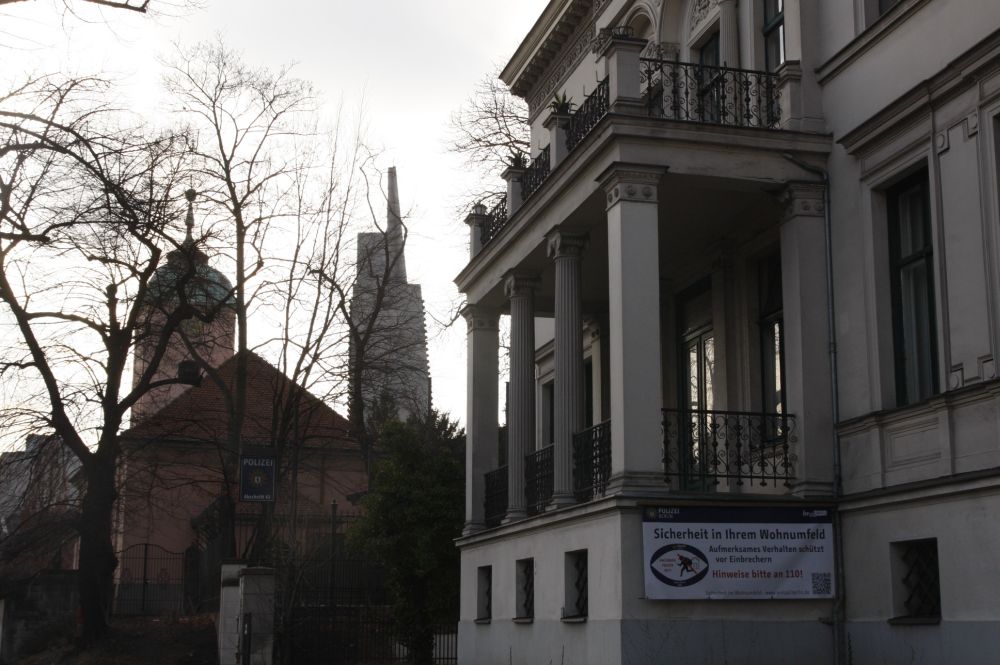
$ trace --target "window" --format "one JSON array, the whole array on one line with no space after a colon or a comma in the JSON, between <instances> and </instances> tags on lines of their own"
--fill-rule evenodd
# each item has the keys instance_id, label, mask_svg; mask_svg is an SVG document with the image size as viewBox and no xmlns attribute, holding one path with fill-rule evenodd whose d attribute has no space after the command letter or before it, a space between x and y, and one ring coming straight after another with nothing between
<instances>
[{"instance_id":1,"label":"window","mask_svg":"<svg viewBox=\"0 0 1000 665\"><path fill-rule=\"evenodd\" d=\"M785 38L784 31L783 0L764 0L764 22L763 27L765 58L765 69L769 72L775 72L785 61Z\"/></svg>"},{"instance_id":2,"label":"window","mask_svg":"<svg viewBox=\"0 0 1000 665\"><path fill-rule=\"evenodd\" d=\"M550 381L542 385L542 419L543 445L554 444L554 408L555 404L554 395L554 382Z\"/></svg>"},{"instance_id":3,"label":"window","mask_svg":"<svg viewBox=\"0 0 1000 665\"><path fill-rule=\"evenodd\" d=\"M490 622L492 615L492 566L480 566L477 572L477 622L486 623Z\"/></svg>"},{"instance_id":4,"label":"window","mask_svg":"<svg viewBox=\"0 0 1000 665\"><path fill-rule=\"evenodd\" d=\"M937 372L934 289L928 177L925 170L887 190L893 323L897 405L901 406L924 400L937 392Z\"/></svg>"},{"instance_id":5,"label":"window","mask_svg":"<svg viewBox=\"0 0 1000 665\"><path fill-rule=\"evenodd\" d=\"M531 557L516 561L516 619L529 620L534 617L534 561Z\"/></svg>"},{"instance_id":6,"label":"window","mask_svg":"<svg viewBox=\"0 0 1000 665\"><path fill-rule=\"evenodd\" d=\"M563 620L581 620L586 618L588 614L588 562L587 549L565 553L565 603L563 609Z\"/></svg>"},{"instance_id":7,"label":"window","mask_svg":"<svg viewBox=\"0 0 1000 665\"><path fill-rule=\"evenodd\" d=\"M709 481L706 475L711 465L710 455L705 454L712 449L708 442L712 434L711 413L715 408L714 392L715 358L714 335L712 325L712 293L710 289L710 281L706 280L680 296L677 317L681 340L679 352L679 406L684 420L681 425L678 458L681 488L693 491L705 491L709 489Z\"/></svg>"},{"instance_id":8,"label":"window","mask_svg":"<svg viewBox=\"0 0 1000 665\"><path fill-rule=\"evenodd\" d=\"M784 345L782 301L781 263L779 255L775 255L760 262L758 270L759 304L759 320L761 359L762 397L761 403L763 413L787 413L784 372Z\"/></svg>"},{"instance_id":9,"label":"window","mask_svg":"<svg viewBox=\"0 0 1000 665\"><path fill-rule=\"evenodd\" d=\"M892 556L893 596L895 617L889 621L895 623L937 623L941 616L940 591L937 539L931 538L892 543L890 547Z\"/></svg>"}]
</instances>

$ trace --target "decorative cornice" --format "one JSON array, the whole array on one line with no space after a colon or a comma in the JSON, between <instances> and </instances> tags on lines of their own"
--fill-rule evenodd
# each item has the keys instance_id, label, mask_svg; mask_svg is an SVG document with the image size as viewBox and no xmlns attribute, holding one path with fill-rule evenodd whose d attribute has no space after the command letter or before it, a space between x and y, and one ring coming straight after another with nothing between
<instances>
[{"instance_id":1,"label":"decorative cornice","mask_svg":"<svg viewBox=\"0 0 1000 665\"><path fill-rule=\"evenodd\" d=\"M493 308L483 306L475 304L467 304L459 313L466 319L468 332L484 330L492 330L494 331L499 329L499 311Z\"/></svg>"},{"instance_id":2,"label":"decorative cornice","mask_svg":"<svg viewBox=\"0 0 1000 665\"><path fill-rule=\"evenodd\" d=\"M510 299L521 297L528 297L532 296L540 281L536 276L512 273L504 279L504 293Z\"/></svg>"},{"instance_id":3,"label":"decorative cornice","mask_svg":"<svg viewBox=\"0 0 1000 665\"><path fill-rule=\"evenodd\" d=\"M793 218L804 217L823 217L825 213L824 185L814 183L790 183L782 192L780 197L784 207L784 220L787 221Z\"/></svg>"},{"instance_id":4,"label":"decorative cornice","mask_svg":"<svg viewBox=\"0 0 1000 665\"><path fill-rule=\"evenodd\" d=\"M566 81L582 60L587 54L594 40L594 21L592 19L581 24L568 46L564 46L558 55L544 71L538 82L534 82L528 95L529 90L524 90L529 109L529 117L533 119L539 111L545 108L548 97L555 93Z\"/></svg>"},{"instance_id":5,"label":"decorative cornice","mask_svg":"<svg viewBox=\"0 0 1000 665\"><path fill-rule=\"evenodd\" d=\"M588 243L588 236L585 232L557 229L548 234L546 246L548 256L553 259L570 258L575 258L580 256Z\"/></svg>"},{"instance_id":6,"label":"decorative cornice","mask_svg":"<svg viewBox=\"0 0 1000 665\"><path fill-rule=\"evenodd\" d=\"M717 6L719 0L694 0L690 14L689 21L689 34L694 34L696 30L708 16L712 10Z\"/></svg>"},{"instance_id":7,"label":"decorative cornice","mask_svg":"<svg viewBox=\"0 0 1000 665\"><path fill-rule=\"evenodd\" d=\"M609 208L621 201L632 201L648 203L657 203L657 186L666 170L663 166L650 166L639 164L632 164L614 163L597 179L606 194L606 203Z\"/></svg>"}]
</instances>

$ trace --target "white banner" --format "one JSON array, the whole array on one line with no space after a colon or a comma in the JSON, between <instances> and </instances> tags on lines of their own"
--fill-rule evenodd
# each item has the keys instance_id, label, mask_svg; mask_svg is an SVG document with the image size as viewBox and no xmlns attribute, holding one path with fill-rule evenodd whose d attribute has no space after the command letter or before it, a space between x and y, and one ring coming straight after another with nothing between
<instances>
[{"instance_id":1,"label":"white banner","mask_svg":"<svg viewBox=\"0 0 1000 665\"><path fill-rule=\"evenodd\" d=\"M764 598L809 599L833 598L834 592L834 560L832 515L828 508L700 507L648 507L644 509L643 534L643 562L646 597L650 599L759 599Z\"/></svg>"}]
</instances>

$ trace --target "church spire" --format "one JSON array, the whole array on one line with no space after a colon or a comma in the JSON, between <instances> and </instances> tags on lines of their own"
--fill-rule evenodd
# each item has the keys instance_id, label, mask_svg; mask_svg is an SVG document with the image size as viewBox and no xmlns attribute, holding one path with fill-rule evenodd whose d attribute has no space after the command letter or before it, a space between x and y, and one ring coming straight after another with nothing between
<instances>
[{"instance_id":1,"label":"church spire","mask_svg":"<svg viewBox=\"0 0 1000 665\"><path fill-rule=\"evenodd\" d=\"M387 236L391 253L398 256L393 272L395 277L405 283L407 279L404 248L404 232L401 215L395 167L388 167L388 198L387 221Z\"/></svg>"},{"instance_id":2,"label":"church spire","mask_svg":"<svg viewBox=\"0 0 1000 665\"><path fill-rule=\"evenodd\" d=\"M194 222L193 203L198 193L193 188L189 188L184 194L188 203L186 217L185 216L186 234L184 244L185 247L189 247L193 245L193 230Z\"/></svg>"}]
</instances>

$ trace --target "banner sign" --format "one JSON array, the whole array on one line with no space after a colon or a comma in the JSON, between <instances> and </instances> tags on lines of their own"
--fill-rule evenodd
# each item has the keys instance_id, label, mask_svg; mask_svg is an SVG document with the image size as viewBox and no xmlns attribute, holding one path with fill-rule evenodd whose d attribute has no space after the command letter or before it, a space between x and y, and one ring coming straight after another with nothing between
<instances>
[{"instance_id":1,"label":"banner sign","mask_svg":"<svg viewBox=\"0 0 1000 665\"><path fill-rule=\"evenodd\" d=\"M275 491L275 459L273 454L241 454L240 459L240 500L247 502L273 502Z\"/></svg>"},{"instance_id":2,"label":"banner sign","mask_svg":"<svg viewBox=\"0 0 1000 665\"><path fill-rule=\"evenodd\" d=\"M820 599L833 597L834 563L832 516L830 509L811 507L750 508L736 507L645 507L643 514L643 563L646 599Z\"/></svg>"}]
</instances>

